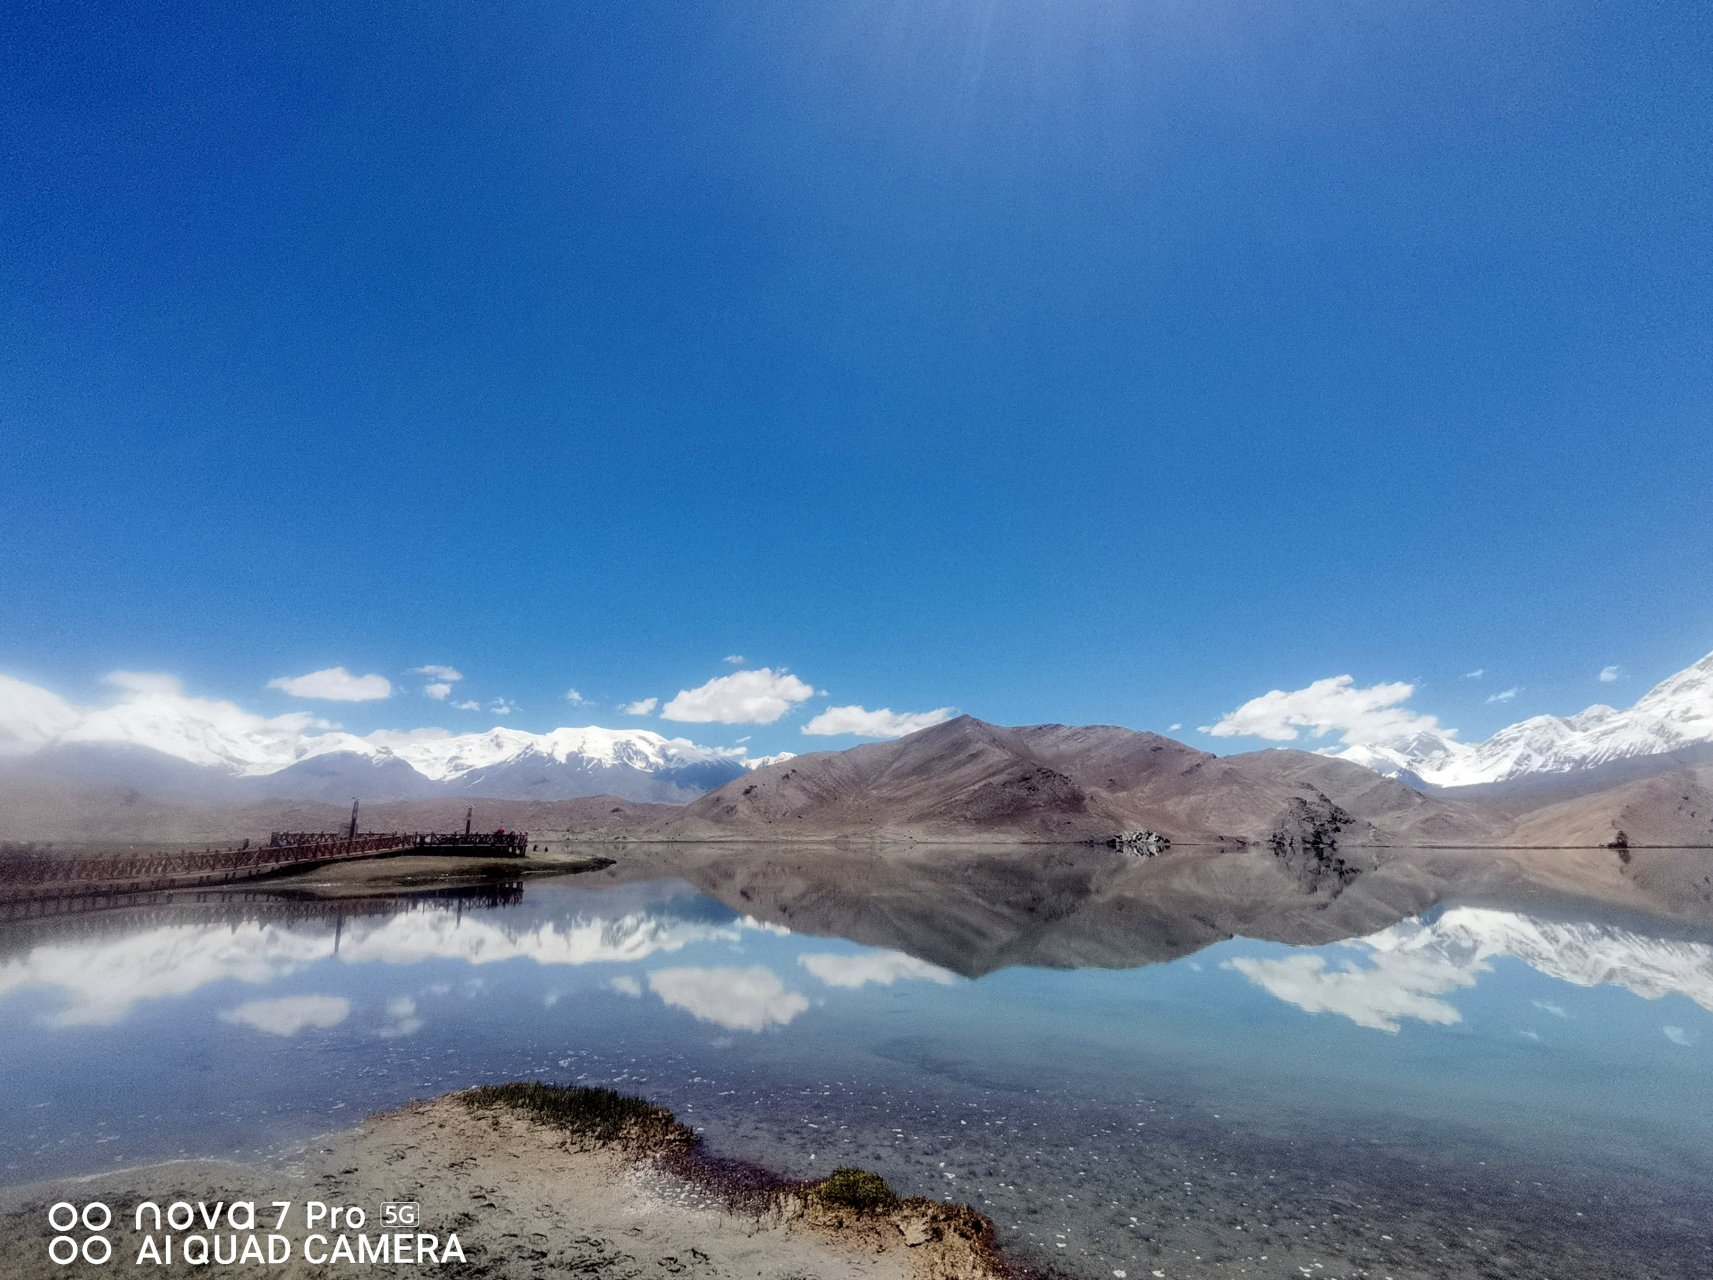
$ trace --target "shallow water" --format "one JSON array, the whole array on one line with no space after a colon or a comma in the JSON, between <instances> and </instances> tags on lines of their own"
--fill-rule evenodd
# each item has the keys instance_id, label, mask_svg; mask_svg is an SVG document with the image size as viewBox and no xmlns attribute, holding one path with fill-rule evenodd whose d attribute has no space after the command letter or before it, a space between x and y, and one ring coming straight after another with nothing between
<instances>
[{"instance_id":1,"label":"shallow water","mask_svg":"<svg viewBox=\"0 0 1713 1280\"><path fill-rule=\"evenodd\" d=\"M1126 969L1005 968L971 980L907 954L762 924L676 880L595 890L572 878L477 897L316 906L255 901L88 917L0 936L0 1172L8 1182L181 1155L269 1156L372 1110L474 1083L530 1077L615 1085L665 1102L706 1133L715 1150L807 1177L848 1162L878 1169L900 1189L967 1201L991 1214L1017 1256L1079 1276L1704 1276L1713 1272L1703 1215L1712 1187L1713 946L1635 927L1472 906L1444 908L1365 938L1311 949L1237 938L1166 963Z\"/></svg>"}]
</instances>

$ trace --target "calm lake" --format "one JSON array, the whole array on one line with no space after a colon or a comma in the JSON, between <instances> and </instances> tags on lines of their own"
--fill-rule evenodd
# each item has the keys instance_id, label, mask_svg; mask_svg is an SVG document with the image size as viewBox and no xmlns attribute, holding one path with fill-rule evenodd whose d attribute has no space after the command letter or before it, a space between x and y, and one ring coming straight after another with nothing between
<instances>
[{"instance_id":1,"label":"calm lake","mask_svg":"<svg viewBox=\"0 0 1713 1280\"><path fill-rule=\"evenodd\" d=\"M1078 1277L1311 1276L1705 1276L1713 1273L1706 1209L1713 1200L1713 946L1627 921L1545 917L1488 905L1447 906L1363 938L1312 948L1238 939L1133 969L1004 967L970 978L916 956L760 922L676 880L593 889L575 877L464 895L327 904L248 897L0 930L0 1172L7 1183L191 1154L270 1158L373 1110L477 1083L529 1077L610 1085L665 1103L703 1131L715 1150L805 1177L853 1162L882 1172L900 1191L963 1200L990 1214L1015 1255Z\"/></svg>"}]
</instances>

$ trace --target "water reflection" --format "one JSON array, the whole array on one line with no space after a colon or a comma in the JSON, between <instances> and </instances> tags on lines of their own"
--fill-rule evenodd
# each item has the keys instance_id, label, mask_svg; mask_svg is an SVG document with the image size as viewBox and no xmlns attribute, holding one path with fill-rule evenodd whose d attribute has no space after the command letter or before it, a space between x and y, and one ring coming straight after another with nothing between
<instances>
[{"instance_id":1,"label":"water reflection","mask_svg":"<svg viewBox=\"0 0 1713 1280\"><path fill-rule=\"evenodd\" d=\"M1220 1214L1289 1196L1267 1178L1288 1167L1294 1188L1342 1186L1341 1197L1426 1217L1469 1199L1473 1166L1488 1168L1485 1196L1536 1183L1594 1216L1575 1170L1624 1171L1629 1195L1713 1193L1713 1122L1703 1108L1713 1030L1713 947L1703 938L1628 922L1470 904L1404 917L1379 894L1340 909L1298 904L1244 918L1185 887L1144 901L1125 882L1089 881L1083 863L1004 870L965 859L961 887L942 882L931 901L912 877L860 897L789 865L779 875L706 873L707 884L539 882L501 896L314 902L254 895L10 929L0 942L0 1165L9 1180L163 1156L264 1153L410 1097L507 1077L573 1078L639 1090L675 1107L730 1150L809 1175L829 1159L877 1165L911 1191L967 1195L1021 1237L1079 1239L1090 1277L1135 1266L1136 1197L1165 1198L1220 1164ZM1214 1210L1198 1201L1173 1220L1203 1223ZM1045 1205L1064 1216L1049 1233L1033 1219ZM1604 1219L1591 1250L1622 1228ZM1408 1152L1409 1176L1385 1162ZM1269 940L1305 933L1316 946Z\"/></svg>"},{"instance_id":2,"label":"water reflection","mask_svg":"<svg viewBox=\"0 0 1713 1280\"><path fill-rule=\"evenodd\" d=\"M1279 999L1311 1013L1331 1012L1363 1026L1396 1034L1403 1019L1443 1025L1461 1022L1462 1016L1448 994L1474 986L1499 957L1517 958L1539 973L1578 986L1614 985L1649 1000L1678 994L1713 1012L1713 946L1695 941L1649 937L1620 926L1545 920L1495 908L1449 908L1351 943L1344 958L1311 952L1274 958L1236 957L1224 963ZM1535 999L1533 1007L1561 1019L1569 1016L1561 1004ZM1673 1026L1665 1033L1674 1043L1688 1044L1687 1033ZM1525 1038L1540 1040L1539 1032L1523 1031Z\"/></svg>"},{"instance_id":3,"label":"water reflection","mask_svg":"<svg viewBox=\"0 0 1713 1280\"><path fill-rule=\"evenodd\" d=\"M248 1001L221 1014L222 1021L244 1025L271 1035L290 1037L307 1028L329 1028L344 1022L349 1016L351 1009L350 1001L342 997L310 995Z\"/></svg>"},{"instance_id":4,"label":"water reflection","mask_svg":"<svg viewBox=\"0 0 1713 1280\"><path fill-rule=\"evenodd\" d=\"M13 935L10 956L0 960L0 998L28 991L56 993L60 1003L37 1020L48 1027L109 1026L122 1022L141 1002L181 998L214 983L266 985L323 962L401 966L442 959L476 967L523 961L546 967L641 963L695 947L741 947L746 937L792 938L792 929L724 907L682 882L664 881L586 892L544 888L526 904L521 887L496 895L306 903L254 894L226 903L182 903L175 924L170 903L138 916L119 913L60 922L68 936L53 937L53 922L34 922L34 945ZM1406 1021L1445 1026L1461 1022L1455 993L1474 987L1500 957L1517 959L1539 974L1581 987L1616 986L1650 1001L1678 994L1713 1012L1713 945L1696 939L1650 936L1629 925L1551 919L1483 905L1439 908L1342 943L1225 957L1218 963L1279 999L1308 1013L1331 1013L1394 1035ZM788 978L763 966L677 966L611 979L611 989L638 998L646 991L703 1021L735 1031L787 1025L811 1006ZM950 987L994 950L987 940L960 954L957 934L924 933L920 918L893 916L865 930L895 945L850 951L798 950L788 961L822 987L844 991L916 981ZM1093 908L1052 920L1053 950L1060 952L1160 949L1161 921L1154 915L1130 918L1122 928ZM247 1001L225 1019L281 1035L342 1023L350 1010L333 996ZM391 1035L408 1035L422 1026L413 1003L403 997L391 1011ZM1537 1009L1564 1018L1562 1005L1535 1000ZM1692 1032L1674 1027L1673 1042L1692 1044ZM952 968L911 952L929 950Z\"/></svg>"},{"instance_id":5,"label":"water reflection","mask_svg":"<svg viewBox=\"0 0 1713 1280\"><path fill-rule=\"evenodd\" d=\"M788 988L772 970L761 966L713 966L709 967L676 967L654 970L648 974L649 989L667 1005L684 1010L700 1021L732 1030L756 1032L771 1026L785 1026L810 1007L808 998Z\"/></svg>"},{"instance_id":6,"label":"water reflection","mask_svg":"<svg viewBox=\"0 0 1713 1280\"><path fill-rule=\"evenodd\" d=\"M268 919L270 904L263 898L249 899L229 922L156 924L130 928L123 917L76 921L72 938L37 943L0 962L0 999L13 992L43 989L60 993L64 1004L46 1019L51 1026L106 1026L123 1021L139 1002L184 996L213 983L236 982L258 985L276 981L319 961L405 965L431 959L453 959L476 967L522 959L549 966L639 961L696 944L737 941L747 929L780 931L712 908L722 919L688 918L663 909L672 901L695 899L687 885L652 890L616 890L600 897L598 910L546 918L517 904L514 910L467 911L462 901L450 907L437 901L392 903L390 912L347 917L348 904L325 903L308 913L292 902L280 902L283 923Z\"/></svg>"}]
</instances>

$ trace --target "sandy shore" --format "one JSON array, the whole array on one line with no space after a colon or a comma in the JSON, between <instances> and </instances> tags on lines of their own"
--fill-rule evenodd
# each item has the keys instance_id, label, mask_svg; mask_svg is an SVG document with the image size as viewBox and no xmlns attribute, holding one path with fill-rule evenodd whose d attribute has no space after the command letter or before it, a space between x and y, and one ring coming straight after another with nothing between
<instances>
[{"instance_id":1,"label":"sandy shore","mask_svg":"<svg viewBox=\"0 0 1713 1280\"><path fill-rule=\"evenodd\" d=\"M256 1231L226 1217L210 1231L200 1223L175 1235L173 1261L146 1267L150 1275L220 1277L430 1276L483 1278L598 1276L645 1280L683 1275L724 1280L986 1280L1012 1274L992 1251L987 1220L962 1207L918 1200L856 1210L821 1198L814 1187L788 1186L753 1169L725 1164L688 1147L671 1158L632 1141L569 1133L505 1107L473 1108L462 1094L374 1116L358 1127L314 1143L286 1166L262 1168L212 1161L172 1162L86 1178L33 1184L0 1192L0 1274L10 1279L131 1273L146 1238L168 1235L134 1230L136 1205L148 1201L209 1206L254 1201ZM107 1204L113 1212L110 1264L57 1266L50 1258L50 1208L58 1201ZM336 1261L341 1236L353 1251L397 1230L381 1226L386 1204L419 1204L421 1223L406 1234L431 1234L436 1262L412 1239L419 1261ZM290 1253L286 1262L186 1263L182 1251L192 1235ZM362 1209L367 1221L355 1232L340 1223L306 1221L309 1203ZM292 1202L277 1233L278 1201Z\"/></svg>"}]
</instances>

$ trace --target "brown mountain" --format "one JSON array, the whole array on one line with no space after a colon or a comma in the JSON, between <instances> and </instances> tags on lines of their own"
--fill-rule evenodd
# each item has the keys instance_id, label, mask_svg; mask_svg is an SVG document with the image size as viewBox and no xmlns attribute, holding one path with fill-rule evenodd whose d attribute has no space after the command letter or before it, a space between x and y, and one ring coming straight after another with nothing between
<instances>
[{"instance_id":1,"label":"brown mountain","mask_svg":"<svg viewBox=\"0 0 1713 1280\"><path fill-rule=\"evenodd\" d=\"M1316 851L1390 846L1598 848L1626 835L1631 846L1713 846L1713 763L1661 758L1657 771L1548 787L1422 792L1352 763L1303 751L1267 750L1220 758L1158 735L1109 726L996 726L965 716L897 740L801 757L756 770L684 806L644 804L600 796L568 800L476 800L477 823L591 840L829 841L991 843L1100 841L1126 830L1153 829L1179 845L1260 844L1304 853L1303 874L1342 873ZM0 839L127 843L225 843L279 829L335 829L347 819L348 808L309 797L267 798L209 783L202 771L182 765L122 786L101 770L77 770L38 760L0 770ZM364 804L362 825L371 829L433 829L461 825L466 797L438 797Z\"/></svg>"},{"instance_id":2,"label":"brown mountain","mask_svg":"<svg viewBox=\"0 0 1713 1280\"><path fill-rule=\"evenodd\" d=\"M1114 727L1046 725L1006 728L964 716L891 742L805 756L755 771L687 805L651 834L672 839L859 839L936 841L1074 841L1106 838L1122 830L1151 829L1182 843L1300 841L1337 833L1346 843L1492 843L1503 825L1484 810L1419 792L1350 763L1299 751L1267 751L1222 758L1154 734Z\"/></svg>"},{"instance_id":3,"label":"brown mountain","mask_svg":"<svg viewBox=\"0 0 1713 1280\"><path fill-rule=\"evenodd\" d=\"M1630 778L1595 792L1562 799L1547 791L1536 803L1522 808L1507 834L1508 844L1576 847L1608 844L1623 836L1628 844L1639 846L1713 846L1713 763L1667 768L1650 776ZM1501 798L1494 803L1516 805L1518 800Z\"/></svg>"}]
</instances>

